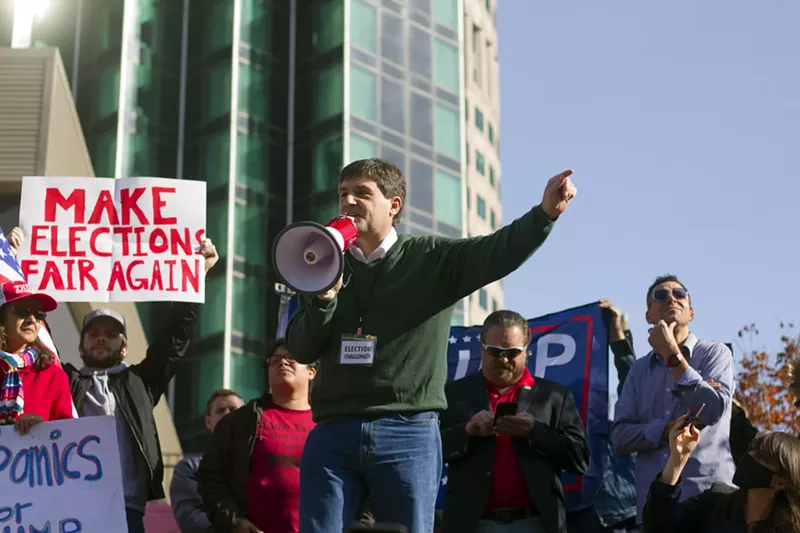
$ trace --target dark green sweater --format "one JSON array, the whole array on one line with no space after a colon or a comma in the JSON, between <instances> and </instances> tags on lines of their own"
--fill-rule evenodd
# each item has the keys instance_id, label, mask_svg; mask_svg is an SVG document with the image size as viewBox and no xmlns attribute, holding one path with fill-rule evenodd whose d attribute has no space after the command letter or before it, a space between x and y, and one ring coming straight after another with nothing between
<instances>
[{"instance_id":1,"label":"dark green sweater","mask_svg":"<svg viewBox=\"0 0 800 533\"><path fill-rule=\"evenodd\" d=\"M291 355L303 364L318 361L319 368L312 390L312 408L315 421L341 415L363 416L445 409L447 405L444 390L447 374L446 356L453 309L456 302L482 287L508 275L526 261L544 241L554 224L540 207L536 206L525 215L490 235L465 239L400 235L384 258L365 264L351 257L348 262L353 271L349 282L332 301L326 302L315 296L300 297L299 306L289 323L286 335L287 347ZM341 336L356 334L359 322L359 301L364 308L363 334L377 336L377 348L373 366L339 365Z\"/></svg>"}]
</instances>

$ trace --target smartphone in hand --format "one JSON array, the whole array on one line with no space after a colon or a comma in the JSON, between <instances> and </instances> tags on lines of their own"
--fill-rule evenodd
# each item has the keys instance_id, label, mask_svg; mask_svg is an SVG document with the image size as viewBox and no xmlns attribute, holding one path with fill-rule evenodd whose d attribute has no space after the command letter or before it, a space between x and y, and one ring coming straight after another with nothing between
<instances>
[{"instance_id":1,"label":"smartphone in hand","mask_svg":"<svg viewBox=\"0 0 800 533\"><path fill-rule=\"evenodd\" d=\"M697 410L689 413L689 415L681 426L680 429L684 428L691 424L695 425L695 428L699 430L703 428L703 424L698 420L698 416L705 406L704 402Z\"/></svg>"},{"instance_id":2,"label":"smartphone in hand","mask_svg":"<svg viewBox=\"0 0 800 533\"><path fill-rule=\"evenodd\" d=\"M513 416L517 414L518 404L517 402L502 402L497 404L495 412L495 417L494 422L495 426L501 417L508 416Z\"/></svg>"}]
</instances>

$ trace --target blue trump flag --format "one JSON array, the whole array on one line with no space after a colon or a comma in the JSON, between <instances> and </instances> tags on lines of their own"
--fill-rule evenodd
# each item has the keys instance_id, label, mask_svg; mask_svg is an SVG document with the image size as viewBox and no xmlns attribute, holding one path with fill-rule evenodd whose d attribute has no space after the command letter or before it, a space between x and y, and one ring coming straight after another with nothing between
<instances>
[{"instance_id":1,"label":"blue trump flag","mask_svg":"<svg viewBox=\"0 0 800 533\"><path fill-rule=\"evenodd\" d=\"M530 355L527 366L533 376L547 379L570 388L585 427L591 457L589 470L583 477L564 473L562 479L567 510L586 508L592 504L604 478L602 458L607 437L608 421L608 331L598 304L594 303L528 320L531 331ZM448 381L453 381L479 372L481 367L480 326L468 327L452 327L447 351L448 365ZM437 508L442 508L447 478L447 466L445 465L437 501Z\"/></svg>"},{"instance_id":2,"label":"blue trump flag","mask_svg":"<svg viewBox=\"0 0 800 533\"><path fill-rule=\"evenodd\" d=\"M608 332L598 303L593 303L528 320L531 338L528 368L533 376L548 379L570 388L585 428L591 456L589 470L583 477L565 473L562 478L567 510L582 509L592 504L604 478L603 459L608 438L608 404L609 394L608 371ZM447 349L448 381L454 381L479 372L481 367L480 326L451 328ZM289 318L296 308L296 296L282 305L278 335L283 335ZM443 470L436 507L442 509L447 479L447 464Z\"/></svg>"}]
</instances>

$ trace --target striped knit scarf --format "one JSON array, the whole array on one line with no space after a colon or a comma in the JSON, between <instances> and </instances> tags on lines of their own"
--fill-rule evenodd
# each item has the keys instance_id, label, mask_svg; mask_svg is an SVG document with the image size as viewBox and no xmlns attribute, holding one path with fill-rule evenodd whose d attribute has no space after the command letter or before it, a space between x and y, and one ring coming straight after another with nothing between
<instances>
[{"instance_id":1,"label":"striped knit scarf","mask_svg":"<svg viewBox=\"0 0 800 533\"><path fill-rule=\"evenodd\" d=\"M21 377L18 368L29 366L35 363L39 352L34 348L27 348L21 352L12 354L0 350L0 425L6 425L13 424L23 414L24 396Z\"/></svg>"}]
</instances>

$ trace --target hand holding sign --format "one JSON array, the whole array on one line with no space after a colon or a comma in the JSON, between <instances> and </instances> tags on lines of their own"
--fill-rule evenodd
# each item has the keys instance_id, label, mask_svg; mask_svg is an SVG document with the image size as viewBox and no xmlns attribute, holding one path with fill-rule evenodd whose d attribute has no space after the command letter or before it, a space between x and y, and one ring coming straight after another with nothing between
<instances>
[{"instance_id":1,"label":"hand holding sign","mask_svg":"<svg viewBox=\"0 0 800 533\"><path fill-rule=\"evenodd\" d=\"M16 258L18 251L24 241L24 235L22 231L19 227L15 227L8 235L7 237L10 248Z\"/></svg>"},{"instance_id":2,"label":"hand holding sign","mask_svg":"<svg viewBox=\"0 0 800 533\"><path fill-rule=\"evenodd\" d=\"M41 416L35 414L29 413L21 416L15 421L14 426L15 430L21 435L25 435L29 432L31 428L45 421Z\"/></svg>"},{"instance_id":3,"label":"hand holding sign","mask_svg":"<svg viewBox=\"0 0 800 533\"><path fill-rule=\"evenodd\" d=\"M207 238L202 241L199 252L205 259L205 272L207 273L217 262L219 258L215 247L210 239Z\"/></svg>"},{"instance_id":4,"label":"hand holding sign","mask_svg":"<svg viewBox=\"0 0 800 533\"><path fill-rule=\"evenodd\" d=\"M548 182L545 189L542 200L542 208L551 219L555 219L565 211L570 201L574 198L577 193L577 189L568 177L573 174L573 170L569 169L551 178Z\"/></svg>"}]
</instances>

